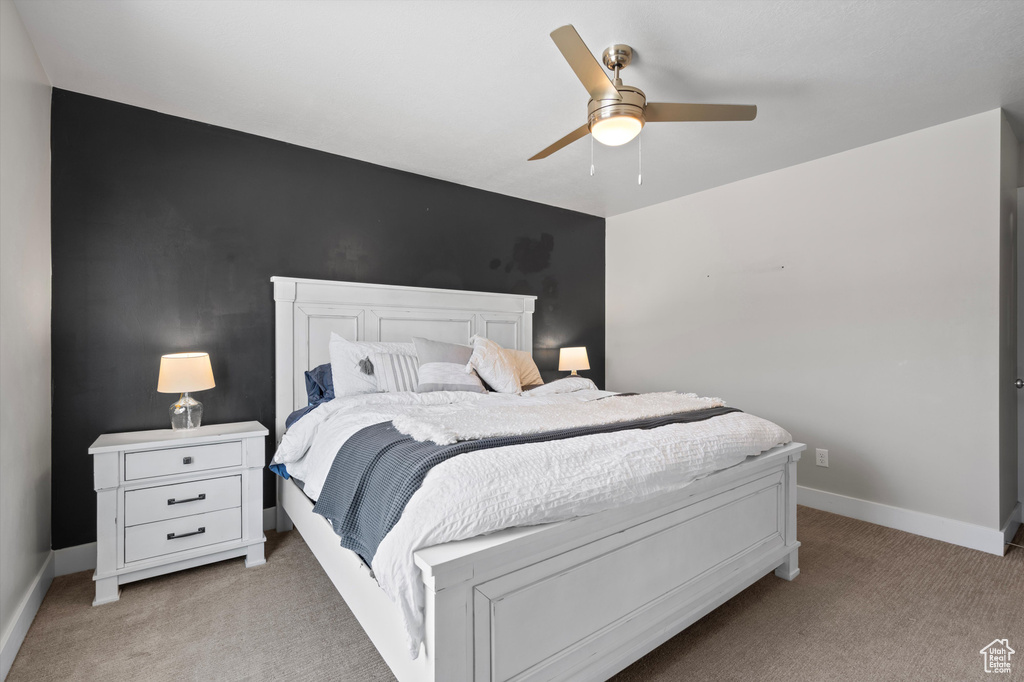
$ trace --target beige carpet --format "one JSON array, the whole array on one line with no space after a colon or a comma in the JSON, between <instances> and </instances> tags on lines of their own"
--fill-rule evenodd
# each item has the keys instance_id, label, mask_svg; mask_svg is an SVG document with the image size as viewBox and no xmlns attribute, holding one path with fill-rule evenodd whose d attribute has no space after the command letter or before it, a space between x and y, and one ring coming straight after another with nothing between
<instances>
[{"instance_id":1,"label":"beige carpet","mask_svg":"<svg viewBox=\"0 0 1024 682\"><path fill-rule=\"evenodd\" d=\"M618 675L614 680L778 680L818 682L828 680L1024 680L1024 550L1015 548L1002 558L800 507L801 575L790 584L770 575ZM268 534L268 565L247 570L240 559L124 586L120 602L93 608L90 572L56 578L9 673L8 682L62 680L389 680L393 677L297 533ZM996 638L1008 637L1018 653L1010 676L985 675L979 650ZM1016 540L1024 545L1024 529Z\"/></svg>"}]
</instances>

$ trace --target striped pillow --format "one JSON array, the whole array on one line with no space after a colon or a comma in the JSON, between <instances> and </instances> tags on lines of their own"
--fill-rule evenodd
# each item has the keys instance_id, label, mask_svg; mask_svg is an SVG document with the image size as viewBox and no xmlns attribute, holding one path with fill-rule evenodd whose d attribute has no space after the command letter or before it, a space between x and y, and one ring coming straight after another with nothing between
<instances>
[{"instance_id":1,"label":"striped pillow","mask_svg":"<svg viewBox=\"0 0 1024 682\"><path fill-rule=\"evenodd\" d=\"M415 349L412 343L366 342L350 341L331 331L329 349L332 382L335 396L339 396L377 392L381 390L367 363L370 353L379 353L415 356Z\"/></svg>"},{"instance_id":2,"label":"striped pillow","mask_svg":"<svg viewBox=\"0 0 1024 682\"><path fill-rule=\"evenodd\" d=\"M373 352L368 355L373 365L373 369L377 384L378 391L385 392L407 392L416 391L418 383L417 358L414 356L394 353Z\"/></svg>"}]
</instances>

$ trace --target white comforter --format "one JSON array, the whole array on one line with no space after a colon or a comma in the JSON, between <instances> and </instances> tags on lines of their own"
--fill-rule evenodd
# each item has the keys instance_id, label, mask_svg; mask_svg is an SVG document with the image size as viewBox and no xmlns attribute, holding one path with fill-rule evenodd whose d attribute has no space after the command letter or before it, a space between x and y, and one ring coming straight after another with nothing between
<instances>
[{"instance_id":1,"label":"white comforter","mask_svg":"<svg viewBox=\"0 0 1024 682\"><path fill-rule=\"evenodd\" d=\"M377 551L371 567L381 587L397 605L405 625L410 656L417 657L422 642L424 588L412 555L419 549L512 527L555 522L645 500L684 487L688 483L791 440L790 434L773 423L746 413L731 413L709 420L645 430L631 430L551 442L511 446L462 454L432 468ZM285 464L290 475L304 481L306 495L317 500L339 447L351 436L364 427L404 415L451 414L493 405L553 405L586 402L612 394L590 387L563 393L523 396L453 392L373 394L338 398L311 411L287 432L272 461Z\"/></svg>"}]
</instances>

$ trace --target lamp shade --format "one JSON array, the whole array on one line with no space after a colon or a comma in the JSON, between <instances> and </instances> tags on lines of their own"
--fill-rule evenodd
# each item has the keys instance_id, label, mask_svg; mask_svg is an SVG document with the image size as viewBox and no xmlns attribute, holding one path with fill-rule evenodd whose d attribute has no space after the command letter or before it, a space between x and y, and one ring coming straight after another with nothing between
<instances>
[{"instance_id":1,"label":"lamp shade","mask_svg":"<svg viewBox=\"0 0 1024 682\"><path fill-rule=\"evenodd\" d=\"M630 141L636 137L644 126L644 122L635 116L625 115L619 115L595 120L590 127L591 133L598 142L608 146L620 146Z\"/></svg>"},{"instance_id":2,"label":"lamp shade","mask_svg":"<svg viewBox=\"0 0 1024 682\"><path fill-rule=\"evenodd\" d=\"M215 384L209 354L202 352L165 354L161 358L157 391L164 393L181 393L199 391L213 388Z\"/></svg>"},{"instance_id":3,"label":"lamp shade","mask_svg":"<svg viewBox=\"0 0 1024 682\"><path fill-rule=\"evenodd\" d=\"M590 370L586 347L567 347L560 349L558 371Z\"/></svg>"}]
</instances>

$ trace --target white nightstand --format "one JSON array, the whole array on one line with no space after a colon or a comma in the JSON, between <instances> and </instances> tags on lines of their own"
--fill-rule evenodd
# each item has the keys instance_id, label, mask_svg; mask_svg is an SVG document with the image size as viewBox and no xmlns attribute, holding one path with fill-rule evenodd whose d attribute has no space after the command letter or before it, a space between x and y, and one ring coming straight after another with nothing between
<instances>
[{"instance_id":1,"label":"white nightstand","mask_svg":"<svg viewBox=\"0 0 1024 682\"><path fill-rule=\"evenodd\" d=\"M258 421L204 426L186 431L160 430L101 435L88 450L94 458L94 487L97 493L97 561L94 579L97 591L93 606L118 600L122 584L245 554L247 567L264 564L262 472L265 462L265 437L269 431Z\"/></svg>"}]
</instances>

